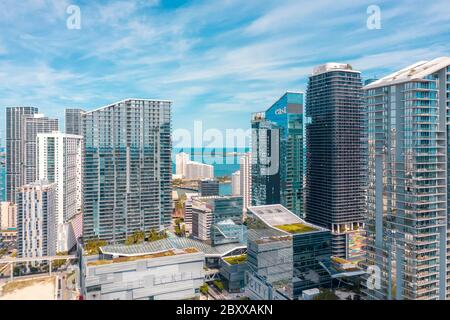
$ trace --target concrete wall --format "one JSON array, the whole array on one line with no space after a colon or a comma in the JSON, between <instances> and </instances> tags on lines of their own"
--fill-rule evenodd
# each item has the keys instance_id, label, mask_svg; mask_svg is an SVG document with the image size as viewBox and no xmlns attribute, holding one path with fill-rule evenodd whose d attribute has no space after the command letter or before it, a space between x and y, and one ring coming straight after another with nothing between
<instances>
[{"instance_id":1,"label":"concrete wall","mask_svg":"<svg viewBox=\"0 0 450 320\"><path fill-rule=\"evenodd\" d=\"M82 289L87 300L93 299L110 300L116 299L125 300L153 299L158 300L187 299L193 298L197 296L199 287L204 283L204 253L199 252L156 258L150 258L127 262L113 263L102 265L88 266L85 258L82 264Z\"/></svg>"}]
</instances>

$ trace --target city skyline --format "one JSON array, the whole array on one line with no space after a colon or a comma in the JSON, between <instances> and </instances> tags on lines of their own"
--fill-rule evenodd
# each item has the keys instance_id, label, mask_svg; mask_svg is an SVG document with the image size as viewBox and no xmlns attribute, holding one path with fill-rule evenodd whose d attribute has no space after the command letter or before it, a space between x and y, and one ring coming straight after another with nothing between
<instances>
[{"instance_id":1,"label":"city skyline","mask_svg":"<svg viewBox=\"0 0 450 320\"><path fill-rule=\"evenodd\" d=\"M4 123L4 106L36 106L49 117L57 117L64 127L64 108L83 108L87 110L132 96L159 99L170 97L174 103L174 129L183 128L192 130L194 120L204 120L204 125L221 130L228 128L250 128L245 115L270 106L273 98L288 90L306 91L307 78L311 71L311 66L333 61L350 63L369 78L394 72L398 65L406 66L417 61L445 55L450 45L444 41L448 25L445 1L435 1L419 11L403 2L376 1L380 9L381 29L367 29L366 22L369 16L367 9L372 1L342 1L336 7L331 0L305 4L299 1L267 1L261 6L259 1L142 1L113 1L101 4L89 1L77 1L81 15L81 30L69 30L66 26L68 1L29 1L13 6L10 0L2 4L9 10L2 10L0 45L0 65L5 85L0 91L0 122ZM5 135L3 127L0 133L0 145L5 145ZM21 16L29 16L26 22ZM417 20L424 21L419 27Z\"/></svg>"},{"instance_id":2,"label":"city skyline","mask_svg":"<svg viewBox=\"0 0 450 320\"><path fill-rule=\"evenodd\" d=\"M0 7L0 233L0 300L180 300L184 311L190 300L221 300L228 314L239 315L225 305L236 300L270 301L283 300L450 300L450 41L450 8L444 1L406 0L353 1L249 0L26 0L17 4L12 0L4 0ZM205 306L196 309L208 314Z\"/></svg>"}]
</instances>

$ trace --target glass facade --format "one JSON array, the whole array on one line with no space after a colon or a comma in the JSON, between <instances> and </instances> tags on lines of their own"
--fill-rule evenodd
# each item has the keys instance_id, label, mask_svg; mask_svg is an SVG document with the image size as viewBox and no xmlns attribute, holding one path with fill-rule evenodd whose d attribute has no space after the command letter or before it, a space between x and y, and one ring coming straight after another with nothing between
<instances>
[{"instance_id":1,"label":"glass facade","mask_svg":"<svg viewBox=\"0 0 450 320\"><path fill-rule=\"evenodd\" d=\"M31 116L37 113L39 109L32 107L8 107L6 110L6 197L8 202L15 202L17 189L23 185L23 173L21 163L22 165L23 146L24 140L22 132L23 124L23 116Z\"/></svg>"},{"instance_id":2,"label":"glass facade","mask_svg":"<svg viewBox=\"0 0 450 320\"><path fill-rule=\"evenodd\" d=\"M309 80L307 92L306 114L310 121L306 128L306 136L307 154L306 158L305 211L307 220L331 230L333 235L333 255L346 259L348 255L349 234L358 230L363 226L365 211L365 194L366 180L364 141L364 113L362 83L360 72L352 70L351 66L344 64L328 64L316 68Z\"/></svg>"},{"instance_id":3,"label":"glass facade","mask_svg":"<svg viewBox=\"0 0 450 320\"><path fill-rule=\"evenodd\" d=\"M281 204L299 216L303 216L303 189L304 155L303 130L303 93L287 92L265 112L254 115L252 121L252 205Z\"/></svg>"},{"instance_id":4,"label":"glass facade","mask_svg":"<svg viewBox=\"0 0 450 320\"><path fill-rule=\"evenodd\" d=\"M331 283L331 276L321 264L321 261L329 261L331 254L331 234L329 230L308 223L298 217L293 218L294 214L280 205L258 206L249 208L247 221L248 231L247 263L249 271L261 277L275 289L282 292L291 298L296 299L300 297L303 290L322 287L329 287ZM304 231L294 232L284 231L278 224L283 225L301 226Z\"/></svg>"},{"instance_id":5,"label":"glass facade","mask_svg":"<svg viewBox=\"0 0 450 320\"><path fill-rule=\"evenodd\" d=\"M244 199L240 196L213 196L211 197L193 197L193 210L192 225L193 236L199 239L209 241L214 245L240 242L242 243L246 241L246 228L243 224L243 213L242 208Z\"/></svg>"},{"instance_id":6,"label":"glass facade","mask_svg":"<svg viewBox=\"0 0 450 320\"><path fill-rule=\"evenodd\" d=\"M82 135L82 113L85 112L81 109L66 109L65 112L65 133L67 134Z\"/></svg>"},{"instance_id":7,"label":"glass facade","mask_svg":"<svg viewBox=\"0 0 450 320\"><path fill-rule=\"evenodd\" d=\"M369 154L368 169L369 173L366 265L379 267L380 273L380 286L367 286L365 293L369 299L423 300L448 299L447 279L448 213L448 171L449 130L448 100L441 98L449 96L448 67L443 65L439 71L433 66L427 70L427 75L408 81L398 81L386 80L366 86L366 99L368 107L368 142ZM421 65L405 71L413 74Z\"/></svg>"},{"instance_id":8,"label":"glass facade","mask_svg":"<svg viewBox=\"0 0 450 320\"><path fill-rule=\"evenodd\" d=\"M83 113L83 135L84 139L83 172L83 181L84 213L83 230L85 239L94 239L99 238L114 243L123 241L132 233L139 230L147 232L152 229L158 230L170 224L172 205L172 196L171 137L171 102L147 100L126 100L121 102L89 112Z\"/></svg>"}]
</instances>

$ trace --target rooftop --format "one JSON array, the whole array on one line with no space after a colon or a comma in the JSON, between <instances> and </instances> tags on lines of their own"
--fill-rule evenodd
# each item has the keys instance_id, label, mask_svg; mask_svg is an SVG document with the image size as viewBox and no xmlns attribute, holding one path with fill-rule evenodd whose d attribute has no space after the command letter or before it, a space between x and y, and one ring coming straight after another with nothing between
<instances>
[{"instance_id":1,"label":"rooftop","mask_svg":"<svg viewBox=\"0 0 450 320\"><path fill-rule=\"evenodd\" d=\"M360 73L359 71L355 71L350 64L340 63L330 62L332 63L326 63L326 64L315 67L313 70L312 76L314 76L328 72L333 71L342 71Z\"/></svg>"},{"instance_id":2,"label":"rooftop","mask_svg":"<svg viewBox=\"0 0 450 320\"><path fill-rule=\"evenodd\" d=\"M163 251L147 254L128 256L122 256L117 258L109 259L102 259L88 262L87 265L90 266L102 265L116 263L120 263L140 260L166 257L192 253L198 253L199 251L195 248L186 248L184 249L175 249Z\"/></svg>"},{"instance_id":3,"label":"rooftop","mask_svg":"<svg viewBox=\"0 0 450 320\"><path fill-rule=\"evenodd\" d=\"M105 254L125 256L136 256L177 249L193 248L204 253L206 257L221 257L237 249L247 248L245 243L233 243L213 246L197 240L189 238L167 238L161 240L134 245L110 245L101 247L101 252Z\"/></svg>"},{"instance_id":4,"label":"rooftop","mask_svg":"<svg viewBox=\"0 0 450 320\"><path fill-rule=\"evenodd\" d=\"M311 232L322 231L327 231L327 229L318 226L307 222L303 220L280 204L276 204L274 205L270 205L249 207L248 210L257 217L261 220L267 225L275 229L283 232L289 234L295 234Z\"/></svg>"},{"instance_id":5,"label":"rooftop","mask_svg":"<svg viewBox=\"0 0 450 320\"><path fill-rule=\"evenodd\" d=\"M388 85L398 84L415 80L419 80L440 70L450 65L450 57L440 57L430 61L420 61L407 67L371 83L363 88L366 89L371 89Z\"/></svg>"},{"instance_id":6,"label":"rooftop","mask_svg":"<svg viewBox=\"0 0 450 320\"><path fill-rule=\"evenodd\" d=\"M277 228L283 231L289 232L289 233L293 234L304 233L312 231L318 231L318 229L309 225L308 225L301 223L294 223L292 224L287 224L275 226Z\"/></svg>"},{"instance_id":7,"label":"rooftop","mask_svg":"<svg viewBox=\"0 0 450 320\"><path fill-rule=\"evenodd\" d=\"M169 100L151 99L133 98L128 98L114 103L97 108L93 110L87 111L82 112L86 114L87 114L104 109L110 107L124 103L132 101L143 101L156 102L171 103L173 102Z\"/></svg>"},{"instance_id":8,"label":"rooftop","mask_svg":"<svg viewBox=\"0 0 450 320\"><path fill-rule=\"evenodd\" d=\"M246 254L242 254L242 255L235 256L231 256L223 258L224 261L231 265L235 265L245 263L247 260L247 256Z\"/></svg>"}]
</instances>

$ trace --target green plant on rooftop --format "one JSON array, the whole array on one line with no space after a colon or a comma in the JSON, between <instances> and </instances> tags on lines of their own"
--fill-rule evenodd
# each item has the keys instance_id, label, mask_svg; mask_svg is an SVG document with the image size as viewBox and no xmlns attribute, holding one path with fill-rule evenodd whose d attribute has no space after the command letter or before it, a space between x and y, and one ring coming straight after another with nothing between
<instances>
[{"instance_id":1,"label":"green plant on rooftop","mask_svg":"<svg viewBox=\"0 0 450 320\"><path fill-rule=\"evenodd\" d=\"M95 255L100 253L100 247L108 245L107 244L107 242L103 240L97 239L93 239L95 240L90 240L86 241L85 246L85 251L87 255Z\"/></svg>"},{"instance_id":2,"label":"green plant on rooftop","mask_svg":"<svg viewBox=\"0 0 450 320\"><path fill-rule=\"evenodd\" d=\"M215 280L214 279L213 284L217 289L218 290L220 291L218 292L222 292L224 290L224 286L222 282L219 280Z\"/></svg>"},{"instance_id":3,"label":"green plant on rooftop","mask_svg":"<svg viewBox=\"0 0 450 320\"><path fill-rule=\"evenodd\" d=\"M126 239L125 244L128 245L138 244L144 242L145 238L145 233L142 231L136 231Z\"/></svg>"},{"instance_id":4,"label":"green plant on rooftop","mask_svg":"<svg viewBox=\"0 0 450 320\"><path fill-rule=\"evenodd\" d=\"M163 231L159 232L156 230L153 229L149 231L148 236L146 240L146 241L151 242L161 240L167 238L168 236L166 232L167 231Z\"/></svg>"},{"instance_id":5,"label":"green plant on rooftop","mask_svg":"<svg viewBox=\"0 0 450 320\"><path fill-rule=\"evenodd\" d=\"M227 262L232 265L240 264L246 262L247 258L246 254L242 254L244 255L234 256L232 256L223 258L223 260Z\"/></svg>"},{"instance_id":6,"label":"green plant on rooftop","mask_svg":"<svg viewBox=\"0 0 450 320\"><path fill-rule=\"evenodd\" d=\"M304 233L306 232L317 231L317 229L313 227L306 225L302 223L296 223L292 224L280 225L274 227L292 234Z\"/></svg>"},{"instance_id":7,"label":"green plant on rooftop","mask_svg":"<svg viewBox=\"0 0 450 320\"><path fill-rule=\"evenodd\" d=\"M207 284L206 283L204 284L200 287L200 292L205 295L207 295L209 290L209 288Z\"/></svg>"}]
</instances>

